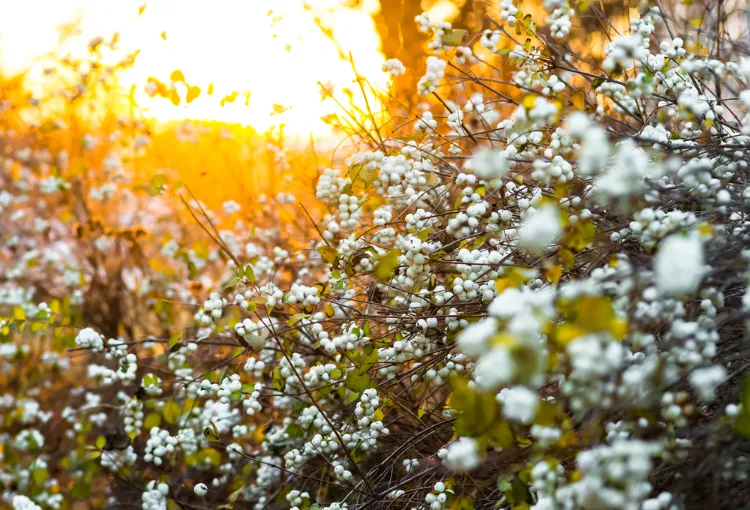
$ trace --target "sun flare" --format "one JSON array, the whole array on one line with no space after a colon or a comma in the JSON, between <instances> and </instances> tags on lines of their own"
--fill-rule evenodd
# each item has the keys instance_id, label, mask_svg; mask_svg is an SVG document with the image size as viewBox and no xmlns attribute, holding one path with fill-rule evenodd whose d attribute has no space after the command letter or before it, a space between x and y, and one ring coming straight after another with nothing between
<instances>
[{"instance_id":1,"label":"sun flare","mask_svg":"<svg viewBox=\"0 0 750 510\"><path fill-rule=\"evenodd\" d=\"M342 55L340 48L350 48L358 72L376 86L387 87L388 77L380 70L384 59L380 51L380 42L371 17L372 1L355 9L345 7L342 0L317 0L309 3L302 0L265 1L251 0L221 0L210 2L165 0L145 3L141 0L124 0L116 2L99 2L95 0L31 0L9 4L0 22L0 67L13 72L28 71L32 88L45 64L43 57L58 46L56 26L80 17L80 31L75 40L120 33L122 52L140 50L134 67L121 78L123 87L135 86L135 100L145 116L162 122L185 119L211 120L249 125L259 131L265 131L275 125L285 123L287 132L325 134L330 130L319 118L335 109L330 101L322 102L319 83L331 82L339 89L353 86L354 75L348 54ZM180 70L189 84L201 88L202 94L189 104L174 105L162 98L148 96L145 87L150 76L166 82L173 70ZM236 91L240 93L234 102L221 105L221 99ZM315 21L322 17L330 30L328 37Z\"/></svg>"}]
</instances>

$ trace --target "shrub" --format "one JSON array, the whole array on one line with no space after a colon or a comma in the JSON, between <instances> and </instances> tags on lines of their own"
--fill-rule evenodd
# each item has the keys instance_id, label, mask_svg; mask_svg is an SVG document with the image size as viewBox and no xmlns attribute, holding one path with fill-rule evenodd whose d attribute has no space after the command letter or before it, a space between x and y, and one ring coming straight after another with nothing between
<instances>
[{"instance_id":1,"label":"shrub","mask_svg":"<svg viewBox=\"0 0 750 510\"><path fill-rule=\"evenodd\" d=\"M104 183L95 189L59 150L18 146L8 130L0 200L3 241L3 334L3 497L16 508L71 508L77 500L91 507L352 509L357 508L672 509L702 507L730 508L747 495L750 381L747 377L748 251L747 192L750 64L745 45L727 36L734 18L721 8L711 21L675 19L678 10L644 7L626 25L606 18L599 5L562 2L545 2L546 20L536 20L506 0L490 29L475 35L420 14L415 22L431 38L425 72L412 94L421 94L421 112L398 108L398 91L382 97L392 116L348 110L359 147L317 181L318 208L301 208L294 235L267 209L246 213L230 202L223 211L210 211L185 189L158 173L139 194L116 158L130 150L148 150L139 125L100 165ZM585 45L592 16L607 41L603 54ZM419 72L389 60L385 68L396 74Z\"/></svg>"}]
</instances>

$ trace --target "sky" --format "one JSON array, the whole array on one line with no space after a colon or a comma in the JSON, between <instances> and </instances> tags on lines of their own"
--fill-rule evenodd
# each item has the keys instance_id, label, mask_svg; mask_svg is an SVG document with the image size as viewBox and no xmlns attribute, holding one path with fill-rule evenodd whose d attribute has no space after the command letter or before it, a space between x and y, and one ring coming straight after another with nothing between
<instances>
[{"instance_id":1,"label":"sky","mask_svg":"<svg viewBox=\"0 0 750 510\"><path fill-rule=\"evenodd\" d=\"M303 0L100 0L0 0L3 14L0 18L0 67L11 72L28 71L31 84L38 82L44 63L39 58L58 47L58 25L80 18L81 33L77 47L98 35L108 38L114 32L120 32L123 50L141 49L134 68L123 77L123 86L137 85L137 102L149 118L165 121L191 118L242 123L263 132L275 124L284 123L290 133L325 132L328 128L318 119L336 108L329 101L321 102L319 82L332 82L339 88L352 86L354 75L349 63L340 59L336 44L325 37L314 21L316 14L324 18L339 46L352 53L358 72L378 86L387 87L388 77L380 70L384 60L370 10L377 7L377 0L364 3L364 7L354 10L342 7L342 0L308 0L314 9L306 9ZM163 99L152 99L145 94L145 85L150 75L166 82L174 69L181 70L189 83L205 90L211 82L216 90L211 98L204 95L189 105L175 106ZM242 101L221 108L219 99L235 90L250 90L249 107ZM274 104L283 107L284 113L274 114ZM139 16L139 6L145 8Z\"/></svg>"}]
</instances>

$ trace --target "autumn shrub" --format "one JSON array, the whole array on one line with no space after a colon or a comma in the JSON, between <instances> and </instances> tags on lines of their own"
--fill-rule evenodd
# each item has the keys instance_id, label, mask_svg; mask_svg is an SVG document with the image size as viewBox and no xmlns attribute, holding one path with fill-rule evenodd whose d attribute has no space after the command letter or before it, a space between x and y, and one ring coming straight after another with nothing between
<instances>
[{"instance_id":1,"label":"autumn shrub","mask_svg":"<svg viewBox=\"0 0 750 510\"><path fill-rule=\"evenodd\" d=\"M99 160L88 159L97 141L81 133L73 153L42 135L69 128L60 118L29 127L27 136L5 126L0 198L0 301L2 308L2 498L14 508L276 509L632 509L735 508L748 498L750 415L747 340L750 223L747 219L750 59L739 13L726 4L640 4L623 17L621 5L546 0L541 15L505 0L487 12L486 29L477 34L421 14L414 21L429 40L425 69L411 69L392 58L383 67L394 75L412 74L417 90L381 90L359 75L351 89L381 97L379 105L347 106L327 118L348 141L346 159L319 173L313 206L282 192L251 208L229 200L221 209L201 203L201 192L159 172L145 182L134 179L139 154L150 151L146 127L126 117ZM273 164L288 170L281 139L276 139ZM322 98L333 98L333 89L323 84ZM297 213L281 219L285 206Z\"/></svg>"}]
</instances>

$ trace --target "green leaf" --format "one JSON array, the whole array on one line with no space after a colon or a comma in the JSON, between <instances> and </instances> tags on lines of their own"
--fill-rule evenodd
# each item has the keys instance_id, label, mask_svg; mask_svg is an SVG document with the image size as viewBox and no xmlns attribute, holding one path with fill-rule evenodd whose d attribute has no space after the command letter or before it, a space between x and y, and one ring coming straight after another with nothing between
<instances>
[{"instance_id":1,"label":"green leaf","mask_svg":"<svg viewBox=\"0 0 750 510\"><path fill-rule=\"evenodd\" d=\"M235 286L241 281L242 281L243 277L238 271L237 273L233 274L229 281L224 285L224 289L229 289Z\"/></svg>"},{"instance_id":2,"label":"green leaf","mask_svg":"<svg viewBox=\"0 0 750 510\"><path fill-rule=\"evenodd\" d=\"M247 486L243 485L229 495L228 500L230 503L234 503L238 499L242 492L246 487Z\"/></svg>"},{"instance_id":3,"label":"green leaf","mask_svg":"<svg viewBox=\"0 0 750 510\"><path fill-rule=\"evenodd\" d=\"M292 439L298 439L304 437L304 430L299 425L295 424L290 424L286 429L286 434Z\"/></svg>"},{"instance_id":4,"label":"green leaf","mask_svg":"<svg viewBox=\"0 0 750 510\"><path fill-rule=\"evenodd\" d=\"M734 431L737 436L744 439L750 439L750 374L744 378L739 400L741 406L741 410L734 423Z\"/></svg>"},{"instance_id":5,"label":"green leaf","mask_svg":"<svg viewBox=\"0 0 750 510\"><path fill-rule=\"evenodd\" d=\"M256 281L256 277L253 268L251 264L246 264L244 267L243 271L243 275L245 280L251 283L253 283Z\"/></svg>"},{"instance_id":6,"label":"green leaf","mask_svg":"<svg viewBox=\"0 0 750 510\"><path fill-rule=\"evenodd\" d=\"M743 408L740 413L735 420L734 424L734 428L735 434L739 437L743 439L750 439L750 413Z\"/></svg>"},{"instance_id":7,"label":"green leaf","mask_svg":"<svg viewBox=\"0 0 750 510\"><path fill-rule=\"evenodd\" d=\"M740 403L744 409L750 410L750 374L744 378L743 383L742 390L740 396Z\"/></svg>"},{"instance_id":8,"label":"green leaf","mask_svg":"<svg viewBox=\"0 0 750 510\"><path fill-rule=\"evenodd\" d=\"M286 384L284 378L281 373L280 367L277 366L273 371L272 384L275 389L282 392Z\"/></svg>"},{"instance_id":9,"label":"green leaf","mask_svg":"<svg viewBox=\"0 0 750 510\"><path fill-rule=\"evenodd\" d=\"M339 379L343 376L343 371L339 368L337 367L332 370L329 375L331 379Z\"/></svg>"},{"instance_id":10,"label":"green leaf","mask_svg":"<svg viewBox=\"0 0 750 510\"><path fill-rule=\"evenodd\" d=\"M12 315L13 320L18 321L22 321L26 320L26 315L24 310L21 306L17 306L13 308Z\"/></svg>"},{"instance_id":11,"label":"green leaf","mask_svg":"<svg viewBox=\"0 0 750 510\"><path fill-rule=\"evenodd\" d=\"M96 447L96 448L101 450L106 444L106 440L105 436L101 435L99 436L98 436L95 443Z\"/></svg>"},{"instance_id":12,"label":"green leaf","mask_svg":"<svg viewBox=\"0 0 750 510\"><path fill-rule=\"evenodd\" d=\"M750 439L750 412L748 412L743 408L739 415L734 421L734 433L739 437L743 439Z\"/></svg>"},{"instance_id":13,"label":"green leaf","mask_svg":"<svg viewBox=\"0 0 750 510\"><path fill-rule=\"evenodd\" d=\"M358 393L362 393L366 389L373 387L375 387L375 382L369 375L365 374L359 374L355 371L353 371L348 373L345 380L345 384L348 389L354 392Z\"/></svg>"},{"instance_id":14,"label":"green leaf","mask_svg":"<svg viewBox=\"0 0 750 510\"><path fill-rule=\"evenodd\" d=\"M360 399L361 393L359 392L351 392L347 398L346 399L346 404L350 404ZM343 386L341 389L343 390Z\"/></svg>"},{"instance_id":15,"label":"green leaf","mask_svg":"<svg viewBox=\"0 0 750 510\"><path fill-rule=\"evenodd\" d=\"M79 480L74 483L71 493L71 498L79 500L88 500L91 495L91 484L83 480Z\"/></svg>"},{"instance_id":16,"label":"green leaf","mask_svg":"<svg viewBox=\"0 0 750 510\"><path fill-rule=\"evenodd\" d=\"M37 468L32 471L32 478L36 485L43 486L44 482L48 479L48 472L46 468Z\"/></svg>"},{"instance_id":17,"label":"green leaf","mask_svg":"<svg viewBox=\"0 0 750 510\"><path fill-rule=\"evenodd\" d=\"M181 407L173 400L169 400L166 404L163 410L163 414L165 421L169 424L173 424L177 422L182 412Z\"/></svg>"},{"instance_id":18,"label":"green leaf","mask_svg":"<svg viewBox=\"0 0 750 510\"><path fill-rule=\"evenodd\" d=\"M182 336L181 332L177 331L170 336L168 343L168 347L171 349L176 345L178 344Z\"/></svg>"},{"instance_id":19,"label":"green leaf","mask_svg":"<svg viewBox=\"0 0 750 510\"><path fill-rule=\"evenodd\" d=\"M527 486L516 476L508 475L498 479L497 484L498 488L503 494L506 500L515 508L517 506L527 502L530 496Z\"/></svg>"}]
</instances>

